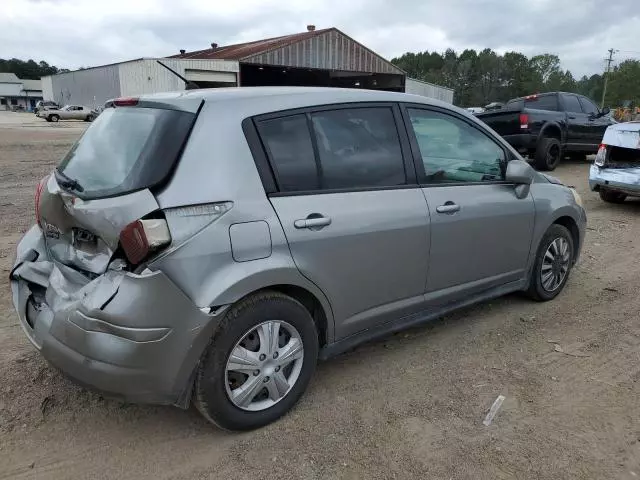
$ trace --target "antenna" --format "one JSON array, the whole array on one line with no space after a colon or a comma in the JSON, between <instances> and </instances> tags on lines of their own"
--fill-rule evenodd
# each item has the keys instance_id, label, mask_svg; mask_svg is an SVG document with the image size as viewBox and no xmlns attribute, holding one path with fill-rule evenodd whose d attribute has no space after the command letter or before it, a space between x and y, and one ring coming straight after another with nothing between
<instances>
[{"instance_id":1,"label":"antenna","mask_svg":"<svg viewBox=\"0 0 640 480\"><path fill-rule=\"evenodd\" d=\"M158 60L155 61L168 70L183 81L185 84L185 89L187 90L198 89L200 88L198 84L185 78L174 70Z\"/></svg>"}]
</instances>

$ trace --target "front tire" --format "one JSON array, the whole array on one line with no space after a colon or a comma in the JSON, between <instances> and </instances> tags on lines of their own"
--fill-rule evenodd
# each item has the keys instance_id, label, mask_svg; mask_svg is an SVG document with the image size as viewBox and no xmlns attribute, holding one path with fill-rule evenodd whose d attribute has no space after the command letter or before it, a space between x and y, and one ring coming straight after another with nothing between
<instances>
[{"instance_id":1,"label":"front tire","mask_svg":"<svg viewBox=\"0 0 640 480\"><path fill-rule=\"evenodd\" d=\"M601 188L599 191L600 198L604 201L610 203L620 204L624 202L627 196L626 194L619 192L611 190Z\"/></svg>"},{"instance_id":2,"label":"front tire","mask_svg":"<svg viewBox=\"0 0 640 480\"><path fill-rule=\"evenodd\" d=\"M554 299L564 289L572 267L575 255L575 248L572 235L566 227L554 223L547 231L539 244L533 269L531 273L530 284L527 293L529 297L537 301L548 301Z\"/></svg>"},{"instance_id":3,"label":"front tire","mask_svg":"<svg viewBox=\"0 0 640 480\"><path fill-rule=\"evenodd\" d=\"M534 161L534 165L538 170L545 171L554 171L562 157L562 150L560 142L558 139L549 137L542 137L537 146Z\"/></svg>"},{"instance_id":4,"label":"front tire","mask_svg":"<svg viewBox=\"0 0 640 480\"><path fill-rule=\"evenodd\" d=\"M57 123L59 120L59 116L57 115L52 115L48 117L48 120L52 122Z\"/></svg>"},{"instance_id":5,"label":"front tire","mask_svg":"<svg viewBox=\"0 0 640 480\"><path fill-rule=\"evenodd\" d=\"M241 301L227 312L211 342L204 353L196 374L194 394L194 403L202 415L211 422L222 428L230 430L252 430L274 422L290 410L304 393L315 369L318 353L318 337L315 324L307 309L294 299L277 292L264 292L249 297Z\"/></svg>"}]
</instances>

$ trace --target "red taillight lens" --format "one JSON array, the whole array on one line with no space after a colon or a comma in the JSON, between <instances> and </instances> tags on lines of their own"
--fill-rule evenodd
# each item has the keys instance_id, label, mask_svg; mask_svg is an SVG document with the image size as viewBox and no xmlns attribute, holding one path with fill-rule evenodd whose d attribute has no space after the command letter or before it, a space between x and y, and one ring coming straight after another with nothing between
<instances>
[{"instance_id":1,"label":"red taillight lens","mask_svg":"<svg viewBox=\"0 0 640 480\"><path fill-rule=\"evenodd\" d=\"M528 129L529 127L528 122L529 124L529 119L528 114L521 113L519 116L520 124L520 128L523 129Z\"/></svg>"},{"instance_id":2,"label":"red taillight lens","mask_svg":"<svg viewBox=\"0 0 640 480\"><path fill-rule=\"evenodd\" d=\"M166 220L162 219L151 219L147 220L138 220L127 225L120 233L120 243L130 263L137 265L149 255L152 251L169 244L171 242L171 238Z\"/></svg>"},{"instance_id":3,"label":"red taillight lens","mask_svg":"<svg viewBox=\"0 0 640 480\"><path fill-rule=\"evenodd\" d=\"M34 202L35 204L35 209L36 223L41 227L40 206L40 202L41 194L48 180L49 176L47 176L40 180L36 187Z\"/></svg>"},{"instance_id":4,"label":"red taillight lens","mask_svg":"<svg viewBox=\"0 0 640 480\"><path fill-rule=\"evenodd\" d=\"M599 147L595 160L595 165L599 166L600 167L604 166L606 162L607 150L607 145L605 144L600 144Z\"/></svg>"},{"instance_id":5,"label":"red taillight lens","mask_svg":"<svg viewBox=\"0 0 640 480\"><path fill-rule=\"evenodd\" d=\"M139 99L134 97L122 97L114 100L113 103L116 106L134 106L138 104Z\"/></svg>"}]
</instances>

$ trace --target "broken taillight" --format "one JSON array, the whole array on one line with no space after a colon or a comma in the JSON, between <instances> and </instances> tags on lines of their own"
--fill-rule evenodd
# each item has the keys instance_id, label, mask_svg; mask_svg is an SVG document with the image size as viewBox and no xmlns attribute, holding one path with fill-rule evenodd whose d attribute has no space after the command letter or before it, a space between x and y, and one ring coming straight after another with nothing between
<instances>
[{"instance_id":1,"label":"broken taillight","mask_svg":"<svg viewBox=\"0 0 640 480\"><path fill-rule=\"evenodd\" d=\"M34 202L35 204L35 209L36 223L41 227L40 206L40 202L41 194L48 180L49 176L47 176L40 180L36 187Z\"/></svg>"},{"instance_id":2,"label":"broken taillight","mask_svg":"<svg viewBox=\"0 0 640 480\"><path fill-rule=\"evenodd\" d=\"M120 233L120 243L129 262L136 266L143 260L153 251L163 246L168 245L171 241L171 237L167 223L165 219L141 219L133 222L126 226Z\"/></svg>"},{"instance_id":3,"label":"broken taillight","mask_svg":"<svg viewBox=\"0 0 640 480\"><path fill-rule=\"evenodd\" d=\"M605 144L600 144L595 160L595 165L602 167L605 165L606 161L607 149L607 145Z\"/></svg>"}]
</instances>

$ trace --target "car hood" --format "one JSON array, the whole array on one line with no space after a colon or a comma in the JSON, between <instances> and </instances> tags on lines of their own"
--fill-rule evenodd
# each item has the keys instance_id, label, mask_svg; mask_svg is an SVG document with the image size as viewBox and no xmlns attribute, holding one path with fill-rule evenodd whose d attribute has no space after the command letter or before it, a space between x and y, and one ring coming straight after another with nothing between
<instances>
[{"instance_id":1,"label":"car hood","mask_svg":"<svg viewBox=\"0 0 640 480\"><path fill-rule=\"evenodd\" d=\"M564 185L562 181L561 181L557 178L548 174L539 172L543 177L551 183L553 184L560 185Z\"/></svg>"}]
</instances>

